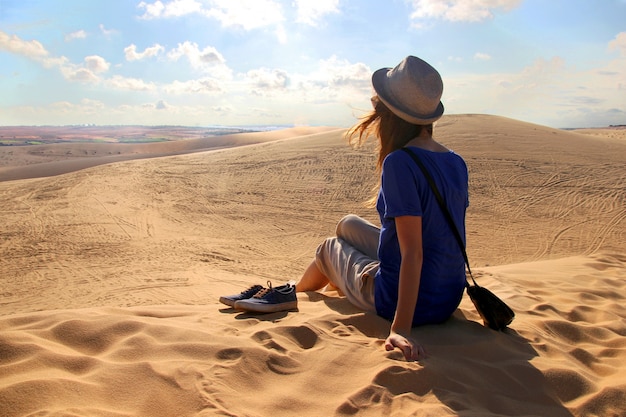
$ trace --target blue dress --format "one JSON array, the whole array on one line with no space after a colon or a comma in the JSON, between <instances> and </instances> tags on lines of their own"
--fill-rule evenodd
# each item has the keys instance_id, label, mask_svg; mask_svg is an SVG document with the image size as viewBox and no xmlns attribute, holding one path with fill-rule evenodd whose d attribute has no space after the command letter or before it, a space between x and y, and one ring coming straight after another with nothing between
<instances>
[{"instance_id":1,"label":"blue dress","mask_svg":"<svg viewBox=\"0 0 626 417\"><path fill-rule=\"evenodd\" d=\"M423 263L417 303L413 319L413 326L443 322L451 316L460 303L465 285L465 265L461 250L449 226L425 177L410 155L399 150L389 154L383 161L381 186L377 202L377 209L382 223L378 251L380 267L375 280L375 303L377 314L389 320L393 320L397 304L399 276L401 258L394 217L409 215L422 217ZM430 173L444 199L462 237L465 242L465 212L469 204L468 193L468 171L464 160L454 152L434 152L415 147L410 148L418 155Z\"/></svg>"}]
</instances>

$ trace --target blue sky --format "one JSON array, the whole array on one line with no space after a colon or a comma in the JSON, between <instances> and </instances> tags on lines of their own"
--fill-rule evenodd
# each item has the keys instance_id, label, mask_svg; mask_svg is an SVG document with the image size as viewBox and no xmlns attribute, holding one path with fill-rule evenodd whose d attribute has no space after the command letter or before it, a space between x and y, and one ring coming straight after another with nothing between
<instances>
[{"instance_id":1,"label":"blue sky","mask_svg":"<svg viewBox=\"0 0 626 417\"><path fill-rule=\"evenodd\" d=\"M214 125L317 125L350 126L370 105L372 71L397 65L406 55L420 56L438 69L444 80L444 103L447 114L489 113L554 127L584 127L626 124L626 0L159 0L0 0L0 125L126 124L207 126Z\"/></svg>"}]
</instances>

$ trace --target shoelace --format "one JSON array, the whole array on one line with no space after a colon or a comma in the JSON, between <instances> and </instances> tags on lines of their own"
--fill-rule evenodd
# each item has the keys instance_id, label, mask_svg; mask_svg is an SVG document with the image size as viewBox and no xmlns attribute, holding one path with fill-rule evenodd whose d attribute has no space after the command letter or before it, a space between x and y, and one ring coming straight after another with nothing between
<instances>
[{"instance_id":1,"label":"shoelace","mask_svg":"<svg viewBox=\"0 0 626 417\"><path fill-rule=\"evenodd\" d=\"M245 295L245 294L255 290L257 291L255 293L263 289L263 287L259 285L255 285L245 290L241 291L240 295Z\"/></svg>"},{"instance_id":2,"label":"shoelace","mask_svg":"<svg viewBox=\"0 0 626 417\"><path fill-rule=\"evenodd\" d=\"M254 298L262 298L268 294L269 292L273 291L271 281L267 281L268 288L264 288L258 292L252 297Z\"/></svg>"}]
</instances>

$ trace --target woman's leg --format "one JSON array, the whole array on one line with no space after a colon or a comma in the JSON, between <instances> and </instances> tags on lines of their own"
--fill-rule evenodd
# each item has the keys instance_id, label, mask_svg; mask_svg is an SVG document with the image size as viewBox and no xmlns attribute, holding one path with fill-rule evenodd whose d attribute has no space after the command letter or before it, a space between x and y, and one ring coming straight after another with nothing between
<instances>
[{"instance_id":1,"label":"woman's leg","mask_svg":"<svg viewBox=\"0 0 626 417\"><path fill-rule=\"evenodd\" d=\"M315 261L315 259L305 271L299 282L297 282L296 287L296 291L299 292L316 291L321 289L329 283L328 279L319 269Z\"/></svg>"},{"instance_id":2,"label":"woman's leg","mask_svg":"<svg viewBox=\"0 0 626 417\"><path fill-rule=\"evenodd\" d=\"M375 311L373 300L373 279L378 268L377 251L380 229L369 222L355 215L349 215L341 219L336 228L337 237L327 239L318 247L315 258L305 271L300 280L296 285L296 292L318 291L328 285L346 295L353 304L366 311Z\"/></svg>"},{"instance_id":3,"label":"woman's leg","mask_svg":"<svg viewBox=\"0 0 626 417\"><path fill-rule=\"evenodd\" d=\"M365 311L375 311L374 300L374 277L378 268L378 261L369 257L340 238L328 238L317 248L316 257L311 265L307 268L300 281L296 286L296 291L301 292L318 290L329 284L337 288L340 293L346 296L352 304Z\"/></svg>"},{"instance_id":4,"label":"woman's leg","mask_svg":"<svg viewBox=\"0 0 626 417\"><path fill-rule=\"evenodd\" d=\"M366 220L356 215L350 214L342 218L338 223L336 227L336 233L337 237L347 242L352 246L372 259L377 259L377 255L380 232L379 228Z\"/></svg>"}]
</instances>

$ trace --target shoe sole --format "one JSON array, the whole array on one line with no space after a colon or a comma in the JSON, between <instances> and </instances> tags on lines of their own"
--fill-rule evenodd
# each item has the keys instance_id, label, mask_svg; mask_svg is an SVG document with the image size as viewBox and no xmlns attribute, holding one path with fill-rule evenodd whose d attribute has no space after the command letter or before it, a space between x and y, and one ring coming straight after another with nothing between
<instances>
[{"instance_id":1,"label":"shoe sole","mask_svg":"<svg viewBox=\"0 0 626 417\"><path fill-rule=\"evenodd\" d=\"M235 307L234 306L236 302L237 301L233 300L223 297L220 297L219 300L222 303L228 306L233 307Z\"/></svg>"},{"instance_id":2,"label":"shoe sole","mask_svg":"<svg viewBox=\"0 0 626 417\"><path fill-rule=\"evenodd\" d=\"M235 302L234 308L250 312L269 313L285 311L297 310L297 301L288 302L277 304L250 303L243 300Z\"/></svg>"}]
</instances>

